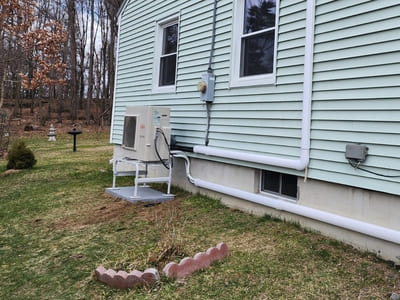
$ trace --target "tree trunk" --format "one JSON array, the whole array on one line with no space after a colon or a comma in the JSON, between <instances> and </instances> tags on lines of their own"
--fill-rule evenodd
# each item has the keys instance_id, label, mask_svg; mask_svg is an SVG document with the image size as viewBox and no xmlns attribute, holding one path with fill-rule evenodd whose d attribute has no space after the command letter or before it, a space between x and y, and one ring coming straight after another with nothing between
<instances>
[{"instance_id":1,"label":"tree trunk","mask_svg":"<svg viewBox=\"0 0 400 300\"><path fill-rule=\"evenodd\" d=\"M93 94L94 74L94 59L95 45L96 39L94 27L94 0L90 0L90 1L91 22L90 29L91 34L90 41L89 66L88 85L87 103L86 108L86 124L90 124L91 107L91 103L93 98Z\"/></svg>"},{"instance_id":2,"label":"tree trunk","mask_svg":"<svg viewBox=\"0 0 400 300\"><path fill-rule=\"evenodd\" d=\"M89 19L88 16L89 12L85 10L84 1L86 4L87 0L79 0L80 13L79 11L80 18L78 18L78 26L80 34L79 47L78 51L79 59L79 65L78 80L79 92L78 90L79 98L79 108L82 109L84 108L85 86L85 61L86 53L88 23Z\"/></svg>"},{"instance_id":3,"label":"tree trunk","mask_svg":"<svg viewBox=\"0 0 400 300\"><path fill-rule=\"evenodd\" d=\"M3 74L1 82L1 86L0 89L1 87L0 98L0 110L2 107L4 102L5 88L6 72L5 68L4 67Z\"/></svg>"},{"instance_id":4,"label":"tree trunk","mask_svg":"<svg viewBox=\"0 0 400 300\"><path fill-rule=\"evenodd\" d=\"M77 63L76 56L77 52L76 39L76 21L75 23L76 18L75 1L73 0L68 0L67 8L68 12L68 24L70 51L70 57L71 63L70 67L71 75L71 81L70 85L71 89L71 119L76 121L77 115L77 105L76 101L77 91Z\"/></svg>"}]
</instances>

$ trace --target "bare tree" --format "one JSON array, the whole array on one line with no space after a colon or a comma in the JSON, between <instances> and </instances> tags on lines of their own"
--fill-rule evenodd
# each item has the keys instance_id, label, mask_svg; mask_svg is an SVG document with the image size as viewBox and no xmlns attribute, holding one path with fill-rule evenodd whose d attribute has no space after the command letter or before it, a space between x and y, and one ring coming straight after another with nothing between
<instances>
[{"instance_id":1,"label":"bare tree","mask_svg":"<svg viewBox=\"0 0 400 300\"><path fill-rule=\"evenodd\" d=\"M31 113L35 113L34 107L42 105L42 101L34 100L41 96L48 103L47 110L50 114L52 101L57 101L58 119L61 123L63 109L68 107L70 111L70 116L74 121L78 116L78 109L85 109L85 118L87 124L93 116L98 124L102 124L106 120L110 120L110 109L114 89L115 71L115 56L117 32L117 13L124 0L0 0L0 50L2 54L0 58L0 108L6 103L14 105L14 113L20 113L24 98L31 100ZM55 53L46 53L42 48L38 38L33 32L53 41L57 44L57 64ZM67 40L63 42L55 37L62 31L67 33ZM66 80L66 85L62 85L60 79ZM49 45L50 41L45 41L42 45ZM66 66L66 71L60 66Z\"/></svg>"},{"instance_id":2,"label":"bare tree","mask_svg":"<svg viewBox=\"0 0 400 300\"><path fill-rule=\"evenodd\" d=\"M77 100L76 102L77 94L77 64L76 55L77 51L76 38L76 9L74 0L68 0L67 6L68 8L68 23L69 39L70 59L70 63L69 67L70 71L70 84L69 82L71 93L70 92L71 113L71 119L74 120L77 118Z\"/></svg>"},{"instance_id":3,"label":"bare tree","mask_svg":"<svg viewBox=\"0 0 400 300\"><path fill-rule=\"evenodd\" d=\"M11 88L15 87L14 84L18 79L19 66L22 65L18 62L24 58L20 55L15 55L20 53L20 49L19 42L21 41L24 34L31 27L31 23L35 21L34 14L34 10L35 4L33 0L26 0L22 1L14 0L0 0L0 48L3 54L0 57L0 90L0 108L2 107L5 99L7 87Z\"/></svg>"},{"instance_id":4,"label":"bare tree","mask_svg":"<svg viewBox=\"0 0 400 300\"><path fill-rule=\"evenodd\" d=\"M91 19L90 26L90 47L89 58L88 73L89 71L88 78L88 89L87 93L86 114L86 124L90 124L91 108L91 104L93 97L94 74L94 61L95 49L97 29L97 25L95 31L95 5L94 0L89 0L90 4L90 21Z\"/></svg>"},{"instance_id":5,"label":"bare tree","mask_svg":"<svg viewBox=\"0 0 400 300\"><path fill-rule=\"evenodd\" d=\"M77 55L79 58L79 65L78 63L79 70L77 75L78 79L78 83L79 89L78 93L79 95L79 108L82 109L83 107L83 102L85 95L85 72L86 68L85 64L86 60L86 48L88 40L88 35L87 35L89 19L88 17L88 8L86 4L87 0L78 0L79 11L79 15L77 18L77 24L79 29L77 34L78 34L77 40L78 44Z\"/></svg>"}]
</instances>

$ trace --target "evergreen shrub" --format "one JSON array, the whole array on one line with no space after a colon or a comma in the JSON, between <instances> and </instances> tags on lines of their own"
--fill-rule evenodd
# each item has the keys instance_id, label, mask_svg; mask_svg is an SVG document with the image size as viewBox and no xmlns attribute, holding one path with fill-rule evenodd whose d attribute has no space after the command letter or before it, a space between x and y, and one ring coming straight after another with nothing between
<instances>
[{"instance_id":1,"label":"evergreen shrub","mask_svg":"<svg viewBox=\"0 0 400 300\"><path fill-rule=\"evenodd\" d=\"M26 169L31 168L35 165L37 161L36 160L33 151L26 147L26 146L24 142L20 140L20 141L15 142L12 146L8 154L7 158L8 162L7 165L7 169Z\"/></svg>"}]
</instances>

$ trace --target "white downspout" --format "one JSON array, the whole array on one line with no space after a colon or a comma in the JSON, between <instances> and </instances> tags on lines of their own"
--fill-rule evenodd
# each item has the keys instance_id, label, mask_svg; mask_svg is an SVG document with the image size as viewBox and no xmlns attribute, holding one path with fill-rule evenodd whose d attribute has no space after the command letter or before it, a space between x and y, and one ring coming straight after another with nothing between
<instances>
[{"instance_id":1,"label":"white downspout","mask_svg":"<svg viewBox=\"0 0 400 300\"><path fill-rule=\"evenodd\" d=\"M303 170L308 166L310 155L310 142L311 120L312 81L313 75L314 38L315 3L315 0L307 0L306 21L306 31L305 44L303 98L302 115L301 151L299 159L291 159L274 157L236 151L222 149L213 147L197 145L192 149L195 153L226 158L275 166L299 170Z\"/></svg>"}]
</instances>

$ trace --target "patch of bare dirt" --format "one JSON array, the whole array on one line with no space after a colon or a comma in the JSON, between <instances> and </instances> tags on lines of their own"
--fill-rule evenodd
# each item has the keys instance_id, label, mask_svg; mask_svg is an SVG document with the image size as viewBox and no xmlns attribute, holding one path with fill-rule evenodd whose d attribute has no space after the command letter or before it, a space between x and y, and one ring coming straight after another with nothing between
<instances>
[{"instance_id":1,"label":"patch of bare dirt","mask_svg":"<svg viewBox=\"0 0 400 300\"><path fill-rule=\"evenodd\" d=\"M14 174L22 171L20 170L14 169L10 169L5 171L1 173L0 172L0 177L9 176L7 175Z\"/></svg>"},{"instance_id":2,"label":"patch of bare dirt","mask_svg":"<svg viewBox=\"0 0 400 300\"><path fill-rule=\"evenodd\" d=\"M136 219L151 222L156 222L170 212L172 207L179 207L180 205L177 200L174 200L158 204L149 205L145 203L131 203L127 201L106 197L111 200L94 207L83 208L51 224L49 227L55 230L70 229L75 230L92 225L109 223L115 221L120 221Z\"/></svg>"},{"instance_id":3,"label":"patch of bare dirt","mask_svg":"<svg viewBox=\"0 0 400 300\"><path fill-rule=\"evenodd\" d=\"M74 212L52 224L48 227L55 230L66 229L70 229L74 230L78 229L83 228L89 225L93 225L103 223L108 223L118 219L122 219L129 214L133 214L136 208L134 204L124 201L115 200L115 201L104 203L102 205L94 207L90 207L87 209L84 208L78 211Z\"/></svg>"}]
</instances>

